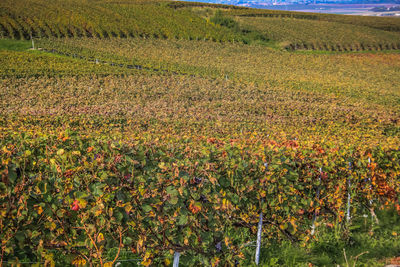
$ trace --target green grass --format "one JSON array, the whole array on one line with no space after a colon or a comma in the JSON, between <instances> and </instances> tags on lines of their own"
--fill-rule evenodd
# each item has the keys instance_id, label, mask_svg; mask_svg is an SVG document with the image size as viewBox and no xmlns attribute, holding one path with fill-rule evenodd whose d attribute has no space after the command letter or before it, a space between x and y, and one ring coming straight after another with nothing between
<instances>
[{"instance_id":1,"label":"green grass","mask_svg":"<svg viewBox=\"0 0 400 267\"><path fill-rule=\"evenodd\" d=\"M32 47L32 45L31 41L20 40L4 39L0 39L0 50L22 51L26 50Z\"/></svg>"},{"instance_id":2,"label":"green grass","mask_svg":"<svg viewBox=\"0 0 400 267\"><path fill-rule=\"evenodd\" d=\"M283 242L280 244L273 242L269 244L265 244L261 251L261 260L262 266L309 266L309 262L314 266L383 266L386 260L396 256L400 255L400 241L398 237L393 234L399 234L400 228L400 222L398 214L393 210L379 211L377 215L380 221L379 225L375 225L371 224L371 217L365 218L357 218L352 224L351 231L342 228L339 234L333 229L329 229L324 226L320 226L314 241L304 247L299 244L293 244L288 241Z\"/></svg>"}]
</instances>

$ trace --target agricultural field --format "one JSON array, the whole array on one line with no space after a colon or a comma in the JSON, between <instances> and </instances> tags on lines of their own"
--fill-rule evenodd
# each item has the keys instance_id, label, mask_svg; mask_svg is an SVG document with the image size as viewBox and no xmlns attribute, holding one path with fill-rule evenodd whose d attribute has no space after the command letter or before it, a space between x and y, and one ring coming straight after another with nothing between
<instances>
[{"instance_id":1,"label":"agricultural field","mask_svg":"<svg viewBox=\"0 0 400 267\"><path fill-rule=\"evenodd\" d=\"M347 25L344 27L342 23L336 22L290 18L268 17L238 17L238 21L242 26L254 28L261 32L272 40L278 42L287 49L299 49L326 50L330 51L334 50L345 51L374 50L399 49L400 39L398 32L391 32L364 26L352 25Z\"/></svg>"},{"instance_id":2,"label":"agricultural field","mask_svg":"<svg viewBox=\"0 0 400 267\"><path fill-rule=\"evenodd\" d=\"M37 38L50 37L94 37L99 38L118 37L122 38L133 37L150 37L174 39L203 39L221 41L234 40L240 38L230 30L217 25L213 25L188 11L171 9L162 1L133 0L127 1L84 1L72 0L66 1L58 0L54 1L34 0L5 0L0 3L0 36L18 39L28 39L32 36ZM154 15L158 20L152 19Z\"/></svg>"},{"instance_id":3,"label":"agricultural field","mask_svg":"<svg viewBox=\"0 0 400 267\"><path fill-rule=\"evenodd\" d=\"M63 266L171 266L178 252L181 266L254 266L258 231L261 237L260 266L380 266L395 262L400 252L400 201L400 54L397 48L351 51L291 51L273 42L332 43L334 36L329 31L310 35L289 28L295 22L316 32L316 19L301 18L302 13L292 13L299 17L242 16L246 14L268 12L226 6L164 1L61 1L56 3L38 0L30 0L40 15L33 18L22 2L1 1L1 21L17 22L18 35L7 35L11 30L4 31L0 44L0 266L28 265ZM320 15L327 29L335 24L343 36L357 32L339 42L372 44L377 39L395 43L398 32L382 26L397 25L397 19L382 20L378 18L356 19ZM44 34L33 38L33 45L27 37L42 30L23 26L28 19L43 23L43 29L85 28L92 34ZM159 29L172 24L173 35L161 37ZM79 17L71 22L64 21L64 9ZM83 26L91 15L103 18L91 26ZM156 10L172 23L152 19ZM134 24L134 14L149 21L144 25ZM191 26L179 23L193 17ZM59 10L46 17L44 10ZM128 34L130 27L137 27L135 34ZM95 3L93 13L86 7ZM119 29L126 34L113 35Z\"/></svg>"},{"instance_id":4,"label":"agricultural field","mask_svg":"<svg viewBox=\"0 0 400 267\"><path fill-rule=\"evenodd\" d=\"M234 8L227 6L219 5L220 13L215 12L216 8L211 5L202 3L189 3L175 2L168 5L179 10L190 10L196 14L206 18L239 32L246 33L251 36L264 36L263 40L268 40L270 46L276 46L290 50L314 50L337 51L394 50L398 50L400 46L400 19L396 18L374 18L363 16L345 16L328 14L310 13L244 8ZM219 18L216 19L217 14Z\"/></svg>"}]
</instances>

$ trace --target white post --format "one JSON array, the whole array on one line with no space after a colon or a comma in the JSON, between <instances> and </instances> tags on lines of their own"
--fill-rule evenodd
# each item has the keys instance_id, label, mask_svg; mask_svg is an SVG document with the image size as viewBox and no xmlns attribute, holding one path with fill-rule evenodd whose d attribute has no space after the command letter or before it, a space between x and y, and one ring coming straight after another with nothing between
<instances>
[{"instance_id":1,"label":"white post","mask_svg":"<svg viewBox=\"0 0 400 267\"><path fill-rule=\"evenodd\" d=\"M316 210L313 217L313 221L311 229L311 235L314 235L315 231L315 222L317 218L317 212ZM317 192L316 196L317 200L319 200L320 192L320 185L317 188ZM319 182L321 183L322 168L319 169L320 173L319 178Z\"/></svg>"},{"instance_id":2,"label":"white post","mask_svg":"<svg viewBox=\"0 0 400 267\"><path fill-rule=\"evenodd\" d=\"M175 252L174 255L173 267L177 267L179 266L179 262L180 254L179 252Z\"/></svg>"},{"instance_id":3,"label":"white post","mask_svg":"<svg viewBox=\"0 0 400 267\"><path fill-rule=\"evenodd\" d=\"M349 222L351 218L350 214L351 200L350 187L351 189L351 182L350 178L347 179L348 185L348 189L347 194L348 192L347 203L347 208L346 217L346 221ZM349 170L351 170L351 162L349 162Z\"/></svg>"},{"instance_id":4,"label":"white post","mask_svg":"<svg viewBox=\"0 0 400 267\"><path fill-rule=\"evenodd\" d=\"M372 190L371 179L371 177L368 178L368 179L370 183L369 188L371 190ZM368 163L371 164L371 160L372 159L368 158ZM368 202L370 202L371 205L373 201L372 199Z\"/></svg>"},{"instance_id":5,"label":"white post","mask_svg":"<svg viewBox=\"0 0 400 267\"><path fill-rule=\"evenodd\" d=\"M257 237L257 244L255 257L255 261L256 265L259 265L260 250L261 246L261 242L262 228L263 218L262 211L260 214L258 226Z\"/></svg>"},{"instance_id":6,"label":"white post","mask_svg":"<svg viewBox=\"0 0 400 267\"><path fill-rule=\"evenodd\" d=\"M32 49L35 50L33 36L32 38L32 34L30 34L32 45Z\"/></svg>"},{"instance_id":7,"label":"white post","mask_svg":"<svg viewBox=\"0 0 400 267\"><path fill-rule=\"evenodd\" d=\"M258 226L257 235L256 250L255 257L255 261L256 265L259 265L260 252L261 244L262 229L263 219L263 214L264 213L260 212ZM266 162L264 163L265 171L269 170L268 169L268 163ZM263 198L261 202L261 208L264 201L263 200Z\"/></svg>"}]
</instances>

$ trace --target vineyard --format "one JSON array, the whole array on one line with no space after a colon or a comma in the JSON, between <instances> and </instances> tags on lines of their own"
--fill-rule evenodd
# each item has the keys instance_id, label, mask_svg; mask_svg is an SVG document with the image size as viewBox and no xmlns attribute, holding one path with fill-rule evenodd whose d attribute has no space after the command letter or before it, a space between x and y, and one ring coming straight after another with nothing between
<instances>
[{"instance_id":1,"label":"vineyard","mask_svg":"<svg viewBox=\"0 0 400 267\"><path fill-rule=\"evenodd\" d=\"M204 39L218 41L228 41L239 40L241 37L228 29L211 24L190 12L184 10L178 11L168 7L161 1L151 1L133 0L125 2L111 1L87 1L70 0L66 1L20 0L5 0L0 3L0 37L5 37L19 39L29 39L33 36L37 38L50 37L64 38L69 37L95 37L99 38L118 37L122 38L135 37L154 37L164 39ZM158 18L154 21L153 16Z\"/></svg>"},{"instance_id":2,"label":"vineyard","mask_svg":"<svg viewBox=\"0 0 400 267\"><path fill-rule=\"evenodd\" d=\"M175 2L168 5L179 10L186 9L191 11L204 17L210 17L210 10L220 9L225 17L235 20L241 27L243 32L252 31L257 32L273 42L278 43L278 47L290 50L316 50L335 51L398 50L400 46L400 39L399 35L400 27L400 19L396 18L371 17L355 16L344 16L327 14L307 13L244 8L234 8L222 5L215 5L200 3L191 3Z\"/></svg>"},{"instance_id":3,"label":"vineyard","mask_svg":"<svg viewBox=\"0 0 400 267\"><path fill-rule=\"evenodd\" d=\"M286 49L294 50L298 49L313 50L342 51L382 50L400 49L400 38L398 32L391 32L363 26L353 25L348 25L344 28L342 23L336 22L289 18L267 17L238 17L238 21L243 25L254 28L261 32L266 36L275 41L279 42Z\"/></svg>"},{"instance_id":4,"label":"vineyard","mask_svg":"<svg viewBox=\"0 0 400 267\"><path fill-rule=\"evenodd\" d=\"M123 2L113 1L79 1L73 0L63 1L59 0L50 2L41 0L17 1L5 0L0 3L0 38L28 39L35 38L66 38L83 37L103 39L114 38L138 38L198 40L209 40L218 42L263 43L268 46L294 50L357 51L399 50L400 46L400 19L394 18L348 16L250 9L230 6L188 2L151 1L133 0ZM212 18L221 10L222 16L219 21ZM158 18L153 20L152 15Z\"/></svg>"},{"instance_id":5,"label":"vineyard","mask_svg":"<svg viewBox=\"0 0 400 267\"><path fill-rule=\"evenodd\" d=\"M392 262L400 253L400 59L396 19L355 17L246 9L229 6L179 2L130 0L55 1L29 0L29 4L5 0L0 3L0 22L3 36L16 39L0 39L0 266L171 266L180 258L179 266L253 266L258 259L261 266L380 266ZM283 44L303 44L299 49L336 50L331 53L290 51ZM337 49L339 43L348 45L346 49ZM379 48L382 43L394 46Z\"/></svg>"}]
</instances>

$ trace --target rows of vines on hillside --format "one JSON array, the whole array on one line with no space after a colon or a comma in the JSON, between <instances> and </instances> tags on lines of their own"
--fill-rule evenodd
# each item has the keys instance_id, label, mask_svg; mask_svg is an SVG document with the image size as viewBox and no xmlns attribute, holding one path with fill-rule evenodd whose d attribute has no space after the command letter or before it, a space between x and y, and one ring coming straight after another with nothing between
<instances>
[{"instance_id":1,"label":"rows of vines on hillside","mask_svg":"<svg viewBox=\"0 0 400 267\"><path fill-rule=\"evenodd\" d=\"M204 39L218 41L227 41L240 40L240 36L228 29L211 24L191 12L184 10L177 11L160 2L154 2L132 1L126 4L114 2L99 1L95 3L83 1L54 1L50 2L38 0L22 1L11 1L5 0L0 5L0 38L30 39L32 35L37 38L50 37L95 37L99 38L118 37L122 38L133 37L154 37L164 39Z\"/></svg>"}]
</instances>

